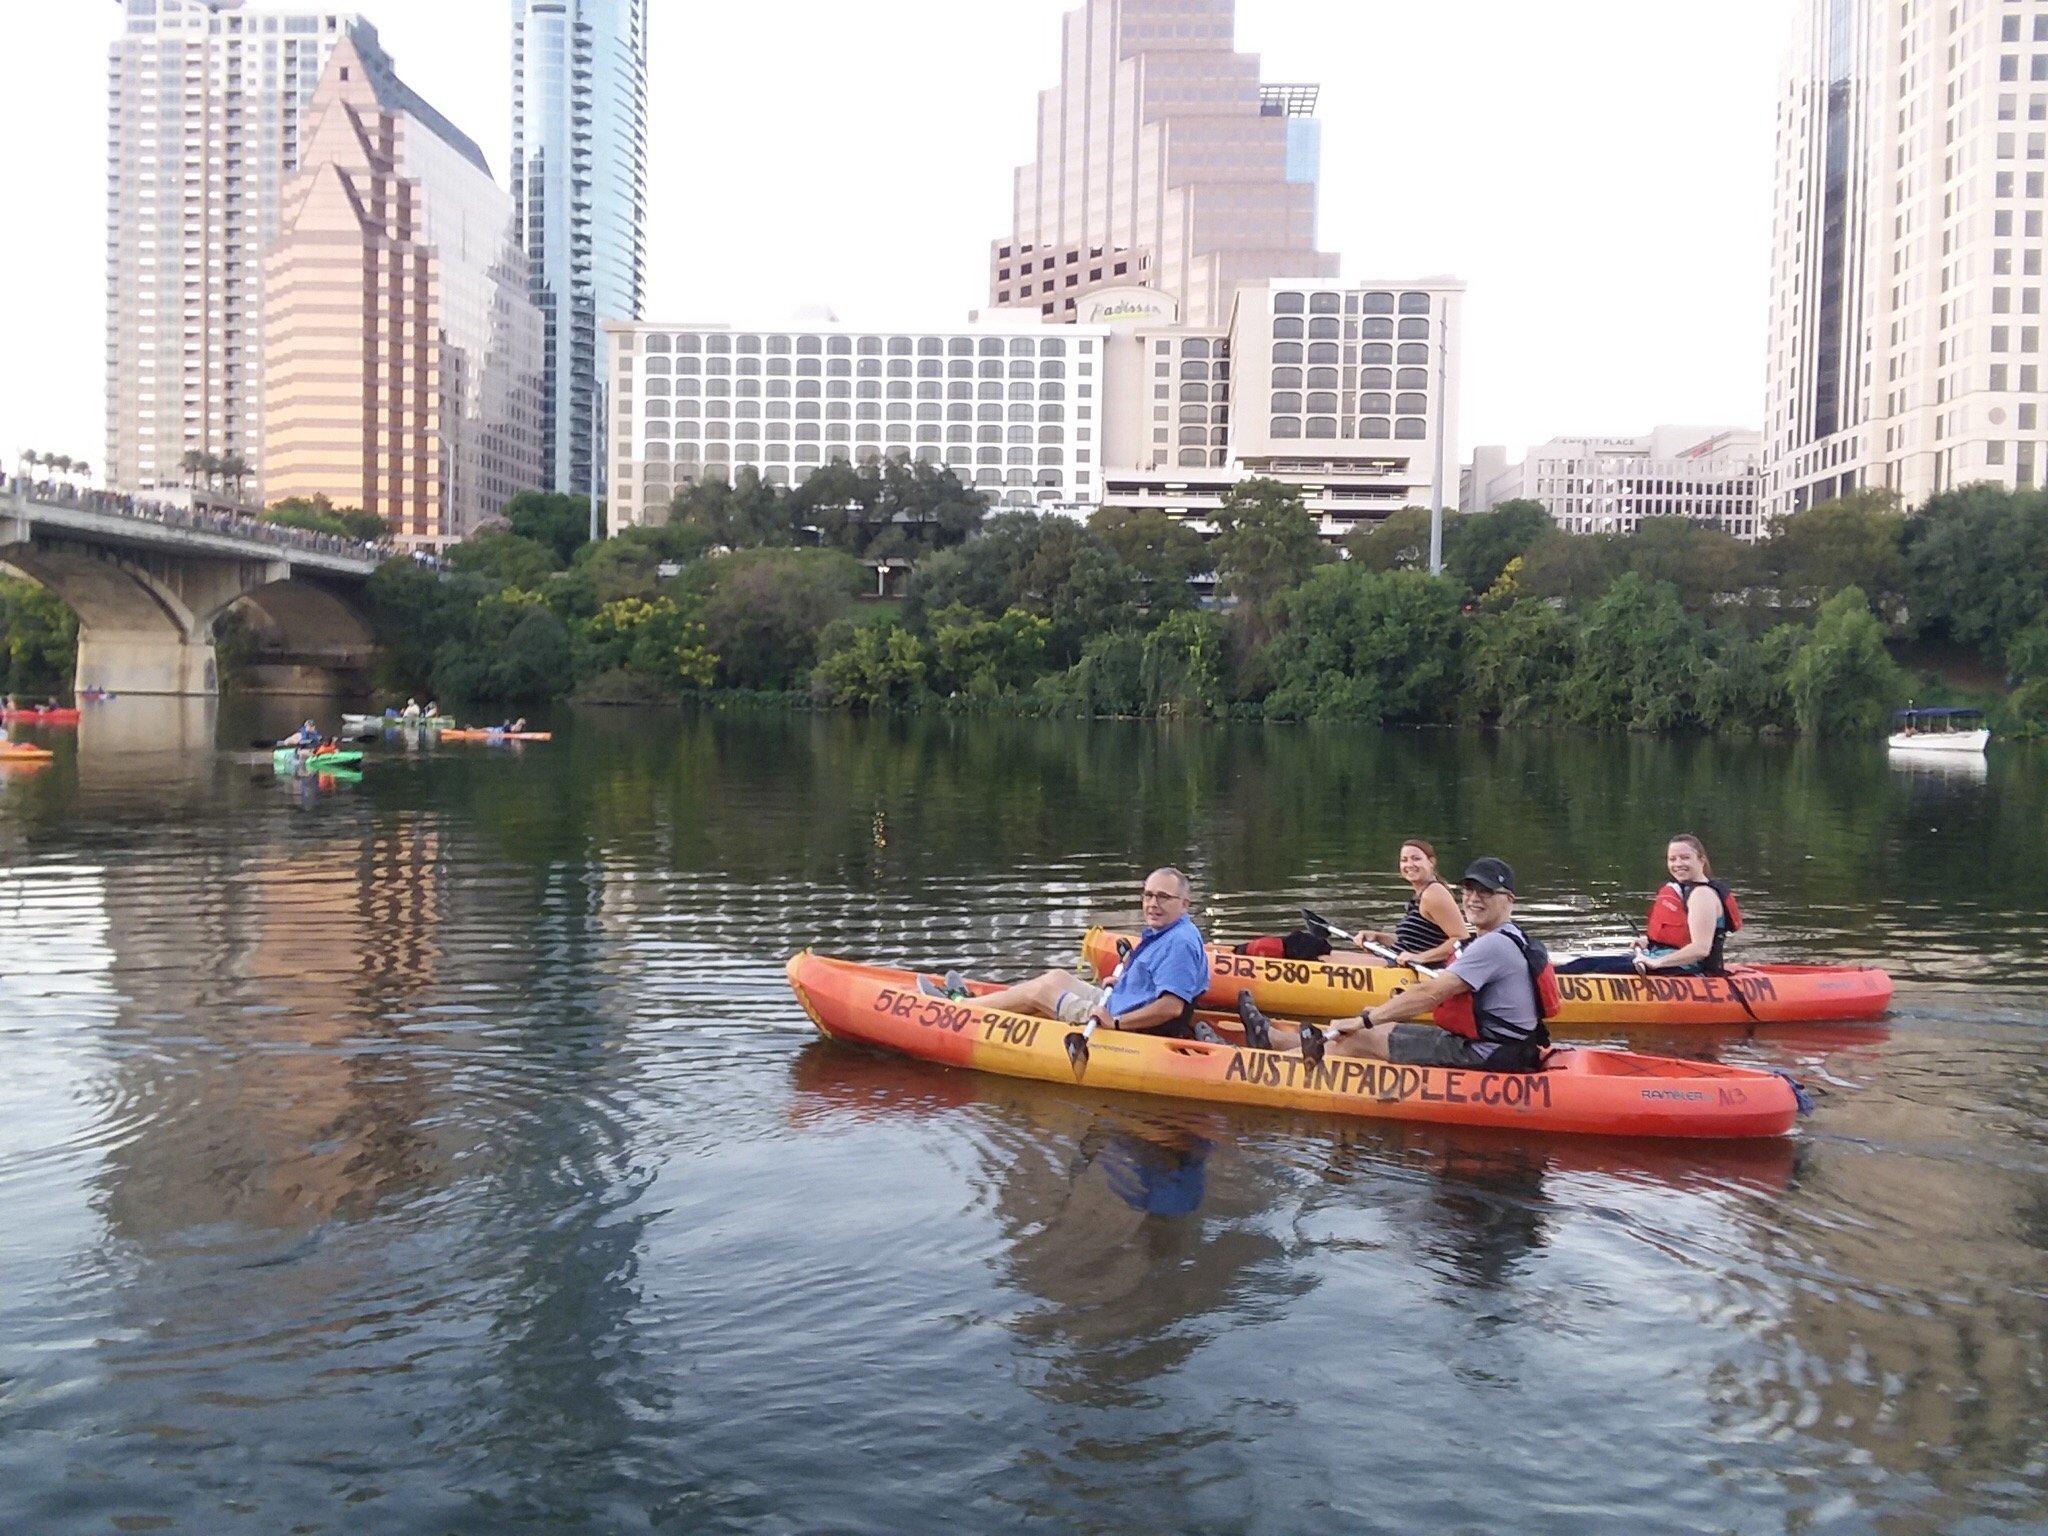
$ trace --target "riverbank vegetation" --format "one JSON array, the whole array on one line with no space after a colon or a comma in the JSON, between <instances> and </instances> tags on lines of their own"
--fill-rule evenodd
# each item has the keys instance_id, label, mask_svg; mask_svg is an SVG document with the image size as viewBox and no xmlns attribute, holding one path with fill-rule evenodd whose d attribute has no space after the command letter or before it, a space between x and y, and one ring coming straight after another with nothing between
<instances>
[{"instance_id":1,"label":"riverbank vegetation","mask_svg":"<svg viewBox=\"0 0 2048 1536\"><path fill-rule=\"evenodd\" d=\"M1972 701L1893 659L1902 650L2010 682L1985 699L2008 734L2048 724L2048 496L1976 487L1941 496L1911 518L1870 492L1790 517L1756 546L1681 519L1653 519L1632 535L1563 535L1534 502L1446 519L1444 576L1427 575L1428 513L1410 508L1330 549L1290 487L1252 479L1231 493L1208 541L1159 512L1106 508L1087 520L985 510L946 470L903 463L829 469L792 491L743 476L684 490L666 524L588 544L580 499L525 497L508 508L507 524L455 549L446 581L406 561L387 565L370 587L393 690L533 702L561 695L632 702L701 693L829 707L1344 720L1370 724L1470 721L1665 730L1870 735L1908 698ZM909 581L878 599L878 583L907 560Z\"/></svg>"},{"instance_id":2,"label":"riverbank vegetation","mask_svg":"<svg viewBox=\"0 0 2048 1536\"><path fill-rule=\"evenodd\" d=\"M434 568L395 558L374 575L365 595L381 645L379 685L391 693L485 702L648 702L702 695L813 707L1597 727L1678 731L1870 735L1904 702L1985 704L2003 735L2048 733L2048 493L1966 486L1906 515L1881 493L1863 492L1787 518L1754 546L1679 518L1652 519L1631 535L1564 535L1532 501L1446 519L1443 576L1427 575L1428 513L1411 507L1329 548L1291 488L1264 479L1242 482L1216 513L1210 540L1158 512L1105 508L1089 519L987 510L981 498L941 467L902 462L828 467L792 490L743 474L679 492L666 523L591 542L584 498L528 492ZM40 588L0 585L9 685L24 693L63 687L76 621ZM353 532L350 510L311 504L274 509L296 525Z\"/></svg>"}]
</instances>

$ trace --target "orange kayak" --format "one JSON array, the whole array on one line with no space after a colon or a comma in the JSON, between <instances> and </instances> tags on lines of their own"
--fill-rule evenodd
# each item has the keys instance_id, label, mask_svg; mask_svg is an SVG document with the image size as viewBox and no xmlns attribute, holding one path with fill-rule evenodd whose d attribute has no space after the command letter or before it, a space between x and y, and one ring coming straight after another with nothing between
<instances>
[{"instance_id":1,"label":"orange kayak","mask_svg":"<svg viewBox=\"0 0 2048 1536\"><path fill-rule=\"evenodd\" d=\"M72 707L32 708L0 709L0 719L8 723L77 724L81 717L79 709Z\"/></svg>"},{"instance_id":2,"label":"orange kayak","mask_svg":"<svg viewBox=\"0 0 2048 1536\"><path fill-rule=\"evenodd\" d=\"M472 728L444 728L437 734L440 741L529 742L547 742L552 740L552 732L523 732L511 733L496 729Z\"/></svg>"},{"instance_id":3,"label":"orange kayak","mask_svg":"<svg viewBox=\"0 0 2048 1536\"><path fill-rule=\"evenodd\" d=\"M1559 1050L1540 1072L1517 1074L1409 1066L1332 1056L1316 1067L1289 1053L1103 1031L1092 1039L1084 1084L1093 1088L1353 1116L1623 1137L1761 1138L1786 1133L1797 1115L1795 1094L1787 1080L1771 1072L1609 1050ZM804 950L786 964L791 987L813 1023L829 1037L888 1049L937 1064L1071 1085L1077 1080L1065 1048L1067 1025L921 994L914 973L828 958Z\"/></svg>"},{"instance_id":4,"label":"orange kayak","mask_svg":"<svg viewBox=\"0 0 2048 1536\"><path fill-rule=\"evenodd\" d=\"M1721 976L1559 975L1562 1010L1548 1025L1553 1031L1600 1026L1740 1025L1877 1019L1887 1011L1893 989L1888 973L1876 968L1791 965L1734 966ZM1292 1018L1334 1018L1358 1015L1418 979L1413 969L1384 966L1364 956L1337 952L1318 962L1246 956L1210 944L1211 986L1198 1001L1201 1007L1234 1011L1238 992L1249 989L1264 1012ZM1100 978L1115 968L1117 940L1133 937L1097 927L1084 936L1081 957L1084 972Z\"/></svg>"},{"instance_id":5,"label":"orange kayak","mask_svg":"<svg viewBox=\"0 0 2048 1536\"><path fill-rule=\"evenodd\" d=\"M8 742L0 745L0 762L40 762L50 760L54 755L51 750L25 743Z\"/></svg>"}]
</instances>

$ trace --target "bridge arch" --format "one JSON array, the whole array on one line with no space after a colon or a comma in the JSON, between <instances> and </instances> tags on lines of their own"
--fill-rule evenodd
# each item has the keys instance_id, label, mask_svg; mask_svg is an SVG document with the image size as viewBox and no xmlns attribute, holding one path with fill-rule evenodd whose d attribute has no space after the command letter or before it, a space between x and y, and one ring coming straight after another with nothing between
<instances>
[{"instance_id":1,"label":"bridge arch","mask_svg":"<svg viewBox=\"0 0 2048 1536\"><path fill-rule=\"evenodd\" d=\"M366 616L348 596L317 580L295 574L257 587L241 595L222 610L244 616L259 646L245 677L238 673L238 686L245 682L254 691L300 693L332 691L339 684L362 682L374 657L374 639Z\"/></svg>"},{"instance_id":2,"label":"bridge arch","mask_svg":"<svg viewBox=\"0 0 2048 1536\"><path fill-rule=\"evenodd\" d=\"M79 617L76 688L147 694L211 694L217 690L218 671L212 636L212 614L196 614L184 594L142 566L85 549L18 544L0 549L0 560L50 590Z\"/></svg>"}]
</instances>

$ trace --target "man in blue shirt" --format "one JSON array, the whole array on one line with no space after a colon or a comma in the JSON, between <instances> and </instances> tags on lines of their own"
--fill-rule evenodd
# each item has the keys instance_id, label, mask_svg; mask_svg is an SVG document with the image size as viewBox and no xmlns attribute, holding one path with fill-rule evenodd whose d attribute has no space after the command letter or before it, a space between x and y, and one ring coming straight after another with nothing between
<instances>
[{"instance_id":1,"label":"man in blue shirt","mask_svg":"<svg viewBox=\"0 0 2048 1536\"><path fill-rule=\"evenodd\" d=\"M1214 1040L1220 1037L1190 1019L1193 1001L1209 987L1210 967L1202 936L1189 915L1191 888L1182 872L1167 866L1148 875L1143 890L1144 931L1122 965L1114 986L1096 985L1059 969L973 1000L980 1006L1084 1026L1092 1018L1105 1028ZM928 993L948 995L938 983L922 977L919 986Z\"/></svg>"}]
</instances>

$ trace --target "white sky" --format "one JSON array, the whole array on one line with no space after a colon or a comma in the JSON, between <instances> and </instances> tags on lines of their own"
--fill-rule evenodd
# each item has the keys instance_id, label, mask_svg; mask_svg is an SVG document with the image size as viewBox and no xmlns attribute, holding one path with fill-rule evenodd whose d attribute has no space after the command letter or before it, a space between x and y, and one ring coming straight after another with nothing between
<instances>
[{"instance_id":1,"label":"white sky","mask_svg":"<svg viewBox=\"0 0 2048 1536\"><path fill-rule=\"evenodd\" d=\"M1794 0L1726 0L1711 9L1632 0L1454 0L1401 5L1343 0L1238 0L1238 47L1262 54L1264 79L1322 83L1321 241L1356 279L1452 273L1468 281L1462 454L1478 443L1524 445L1564 433L1635 433L1659 423L1760 423L1776 78ZM651 0L649 319L775 319L820 302L854 323L953 323L984 300L988 240L1007 231L1012 167L1032 155L1036 92L1057 82L1059 18L1073 0ZM9 146L7 239L0 246L0 463L24 448L102 459L105 56L121 19L117 0L0 0L0 142ZM509 141L508 0L358 0L409 82L481 143L501 179Z\"/></svg>"}]
</instances>

